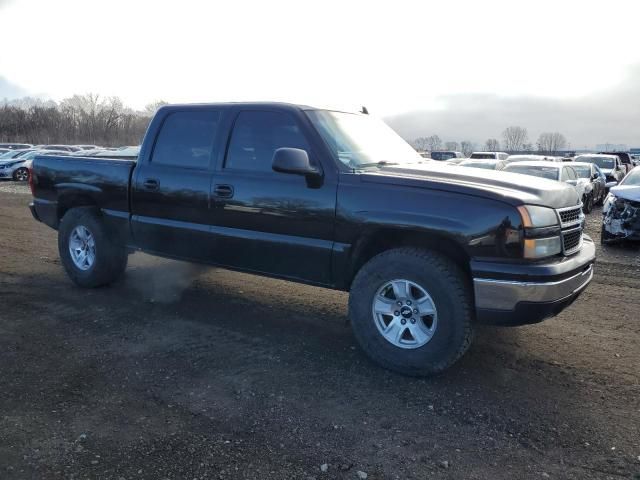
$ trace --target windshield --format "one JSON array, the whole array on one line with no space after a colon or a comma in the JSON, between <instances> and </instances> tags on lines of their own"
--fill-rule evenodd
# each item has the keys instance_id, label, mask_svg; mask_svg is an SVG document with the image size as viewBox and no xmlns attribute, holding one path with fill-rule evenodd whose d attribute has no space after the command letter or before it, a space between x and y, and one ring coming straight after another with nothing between
<instances>
[{"instance_id":1,"label":"windshield","mask_svg":"<svg viewBox=\"0 0 640 480\"><path fill-rule=\"evenodd\" d=\"M535 166L530 166L513 164L513 165L508 166L505 170L510 172L523 174L530 175L553 180L558 180L558 175L559 169L551 167Z\"/></svg>"},{"instance_id":2,"label":"windshield","mask_svg":"<svg viewBox=\"0 0 640 480\"><path fill-rule=\"evenodd\" d=\"M7 152L1 155L0 154L0 159L11 159L23 152L18 151L17 153L15 150L11 150Z\"/></svg>"},{"instance_id":3,"label":"windshield","mask_svg":"<svg viewBox=\"0 0 640 480\"><path fill-rule=\"evenodd\" d=\"M422 163L426 161L404 140L382 121L366 115L327 111L315 110L305 112L329 147L340 161L351 168L359 168L370 166L389 164L411 164Z\"/></svg>"},{"instance_id":4,"label":"windshield","mask_svg":"<svg viewBox=\"0 0 640 480\"><path fill-rule=\"evenodd\" d=\"M640 186L640 168L636 168L630 172L620 183L620 185L635 186Z\"/></svg>"},{"instance_id":5,"label":"windshield","mask_svg":"<svg viewBox=\"0 0 640 480\"><path fill-rule=\"evenodd\" d=\"M495 162L477 162L473 161L475 162L464 162L460 163L460 166L478 168L488 169L492 169L492 170L496 169L497 163Z\"/></svg>"},{"instance_id":6,"label":"windshield","mask_svg":"<svg viewBox=\"0 0 640 480\"><path fill-rule=\"evenodd\" d=\"M572 165L574 170L575 170L578 175L579 178L591 178L591 168L587 166L581 165Z\"/></svg>"},{"instance_id":7,"label":"windshield","mask_svg":"<svg viewBox=\"0 0 640 480\"><path fill-rule=\"evenodd\" d=\"M494 153L471 153L473 154L469 157L472 159L496 159L496 154Z\"/></svg>"},{"instance_id":8,"label":"windshield","mask_svg":"<svg viewBox=\"0 0 640 480\"><path fill-rule=\"evenodd\" d=\"M583 157L579 156L574 160L578 162L583 162L594 163L602 168L609 169L614 169L614 159L610 157L603 157L587 156Z\"/></svg>"},{"instance_id":9,"label":"windshield","mask_svg":"<svg viewBox=\"0 0 640 480\"><path fill-rule=\"evenodd\" d=\"M457 153L453 152L433 151L435 152L431 152L431 158L434 160L440 160L438 161L448 160L452 158L456 158L456 154Z\"/></svg>"}]
</instances>

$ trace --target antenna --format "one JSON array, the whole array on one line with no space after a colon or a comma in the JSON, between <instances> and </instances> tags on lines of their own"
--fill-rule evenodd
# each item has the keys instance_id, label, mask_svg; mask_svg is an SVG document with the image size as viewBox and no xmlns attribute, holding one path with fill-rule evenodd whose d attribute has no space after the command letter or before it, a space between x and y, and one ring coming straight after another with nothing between
<instances>
[{"instance_id":1,"label":"antenna","mask_svg":"<svg viewBox=\"0 0 640 480\"><path fill-rule=\"evenodd\" d=\"M361 113L369 115L367 114L369 114L368 110L366 106L362 106Z\"/></svg>"}]
</instances>

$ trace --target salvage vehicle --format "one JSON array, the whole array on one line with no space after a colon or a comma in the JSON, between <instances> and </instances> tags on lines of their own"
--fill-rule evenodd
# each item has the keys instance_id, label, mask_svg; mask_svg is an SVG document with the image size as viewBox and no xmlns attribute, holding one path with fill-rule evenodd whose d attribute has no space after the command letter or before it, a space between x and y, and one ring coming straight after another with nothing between
<instances>
[{"instance_id":1,"label":"salvage vehicle","mask_svg":"<svg viewBox=\"0 0 640 480\"><path fill-rule=\"evenodd\" d=\"M618 242L625 240L640 240L640 167L635 167L620 183L619 185L611 188L603 206L603 221L601 233L601 243L604 244Z\"/></svg>"},{"instance_id":2,"label":"salvage vehicle","mask_svg":"<svg viewBox=\"0 0 640 480\"><path fill-rule=\"evenodd\" d=\"M632 157L628 152L624 152L617 151L613 152L600 152L601 154L616 155L620 159L620 163L623 170L625 174L629 173L634 167L634 163Z\"/></svg>"},{"instance_id":3,"label":"salvage vehicle","mask_svg":"<svg viewBox=\"0 0 640 480\"><path fill-rule=\"evenodd\" d=\"M563 162L558 163L547 161L533 161L527 162L523 161L508 164L504 167L503 171L539 177L566 183L574 187L578 195L583 201L583 207L584 213L590 213L593 207L593 202L590 196L591 186L588 180L580 178L573 166ZM590 200L588 204L584 204L585 198Z\"/></svg>"},{"instance_id":4,"label":"salvage vehicle","mask_svg":"<svg viewBox=\"0 0 640 480\"><path fill-rule=\"evenodd\" d=\"M607 189L614 186L624 178L626 171L622 165L620 159L617 155L605 154L583 154L575 157L574 161L581 163L594 163L599 167L606 178L607 184Z\"/></svg>"},{"instance_id":5,"label":"salvage vehicle","mask_svg":"<svg viewBox=\"0 0 640 480\"><path fill-rule=\"evenodd\" d=\"M577 298L593 278L595 243L583 233L584 217L576 190L566 184L501 172L453 167L423 158L384 123L364 113L348 113L280 103L213 104L165 106L159 109L148 127L137 161L53 156L35 158L30 178L33 200L30 206L34 218L58 230L58 247L62 265L73 282L82 287L97 287L114 282L124 273L129 253L138 250L170 258L197 262L349 292L349 317L356 341L367 354L382 366L411 376L440 373L459 359L470 345L476 322L516 325L538 322L559 313Z\"/></svg>"},{"instance_id":6,"label":"salvage vehicle","mask_svg":"<svg viewBox=\"0 0 640 480\"><path fill-rule=\"evenodd\" d=\"M33 147L34 146L30 144L18 143L0 143L0 148L6 148L12 150L19 150L28 149Z\"/></svg>"},{"instance_id":7,"label":"salvage vehicle","mask_svg":"<svg viewBox=\"0 0 640 480\"><path fill-rule=\"evenodd\" d=\"M595 163L572 162L571 166L576 172L579 178L579 182L584 182L585 186L585 193L582 199L585 213L590 213L594 205L601 205L606 195L606 177Z\"/></svg>"},{"instance_id":8,"label":"salvage vehicle","mask_svg":"<svg viewBox=\"0 0 640 480\"><path fill-rule=\"evenodd\" d=\"M26 182L29 177L29 169L32 159L37 155L47 155L54 154L59 155L64 152L55 151L37 150L31 150L27 151L15 151L22 154L17 155L10 159L0 159L0 179L11 179L15 181Z\"/></svg>"}]
</instances>

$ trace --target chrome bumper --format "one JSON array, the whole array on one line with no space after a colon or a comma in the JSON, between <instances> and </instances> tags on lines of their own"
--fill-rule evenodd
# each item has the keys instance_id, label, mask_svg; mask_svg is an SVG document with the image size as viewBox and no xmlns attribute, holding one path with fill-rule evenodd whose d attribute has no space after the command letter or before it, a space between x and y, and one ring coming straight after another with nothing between
<instances>
[{"instance_id":1,"label":"chrome bumper","mask_svg":"<svg viewBox=\"0 0 640 480\"><path fill-rule=\"evenodd\" d=\"M559 281L549 282L528 282L474 278L474 285L476 309L507 310L514 310L519 302L534 303L546 303L560 301L579 292L589 284L593 277L593 266L589 265L584 271L573 276Z\"/></svg>"}]
</instances>

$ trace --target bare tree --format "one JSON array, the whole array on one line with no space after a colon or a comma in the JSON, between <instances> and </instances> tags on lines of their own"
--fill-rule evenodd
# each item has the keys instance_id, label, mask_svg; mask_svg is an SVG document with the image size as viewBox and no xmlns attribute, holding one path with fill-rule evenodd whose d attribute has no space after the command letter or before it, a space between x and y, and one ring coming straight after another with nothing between
<instances>
[{"instance_id":1,"label":"bare tree","mask_svg":"<svg viewBox=\"0 0 640 480\"><path fill-rule=\"evenodd\" d=\"M543 153L552 154L556 154L558 151L566 149L567 142L565 136L558 132L542 132L539 137L537 143L538 150Z\"/></svg>"},{"instance_id":2,"label":"bare tree","mask_svg":"<svg viewBox=\"0 0 640 480\"><path fill-rule=\"evenodd\" d=\"M461 144L461 149L463 154L468 157L475 149L475 144L470 141L466 140L468 141L462 141Z\"/></svg>"},{"instance_id":3,"label":"bare tree","mask_svg":"<svg viewBox=\"0 0 640 480\"><path fill-rule=\"evenodd\" d=\"M0 141L36 143L89 143L110 146L139 144L151 117L143 113L137 113L126 107L118 97L110 97L102 98L94 93L86 95L75 95L64 100L60 104L50 101L28 98L7 102L0 106Z\"/></svg>"},{"instance_id":4,"label":"bare tree","mask_svg":"<svg viewBox=\"0 0 640 480\"><path fill-rule=\"evenodd\" d=\"M507 151L519 151L523 150L523 146L528 143L528 134L526 128L521 127L517 126L510 126L504 130L502 134L504 142L504 146Z\"/></svg>"},{"instance_id":5,"label":"bare tree","mask_svg":"<svg viewBox=\"0 0 640 480\"><path fill-rule=\"evenodd\" d=\"M169 103L163 100L157 100L153 102L146 105L143 112L145 116L147 116L152 117L156 112L159 108L165 105L169 105L167 104Z\"/></svg>"},{"instance_id":6,"label":"bare tree","mask_svg":"<svg viewBox=\"0 0 640 480\"><path fill-rule=\"evenodd\" d=\"M429 137L427 137L427 149L430 151L438 150L441 148L442 142L439 136L437 135L433 135Z\"/></svg>"},{"instance_id":7,"label":"bare tree","mask_svg":"<svg viewBox=\"0 0 640 480\"><path fill-rule=\"evenodd\" d=\"M486 140L485 145L485 151L491 151L489 152L499 151L500 149L500 144L498 140L494 138L491 138Z\"/></svg>"},{"instance_id":8,"label":"bare tree","mask_svg":"<svg viewBox=\"0 0 640 480\"><path fill-rule=\"evenodd\" d=\"M428 142L426 137L419 137L417 138L411 142L412 146L418 151L426 151L428 148Z\"/></svg>"},{"instance_id":9,"label":"bare tree","mask_svg":"<svg viewBox=\"0 0 640 480\"><path fill-rule=\"evenodd\" d=\"M453 151L457 151L459 150L459 146L458 142L452 141L447 141L449 142L445 142L445 150Z\"/></svg>"}]
</instances>

